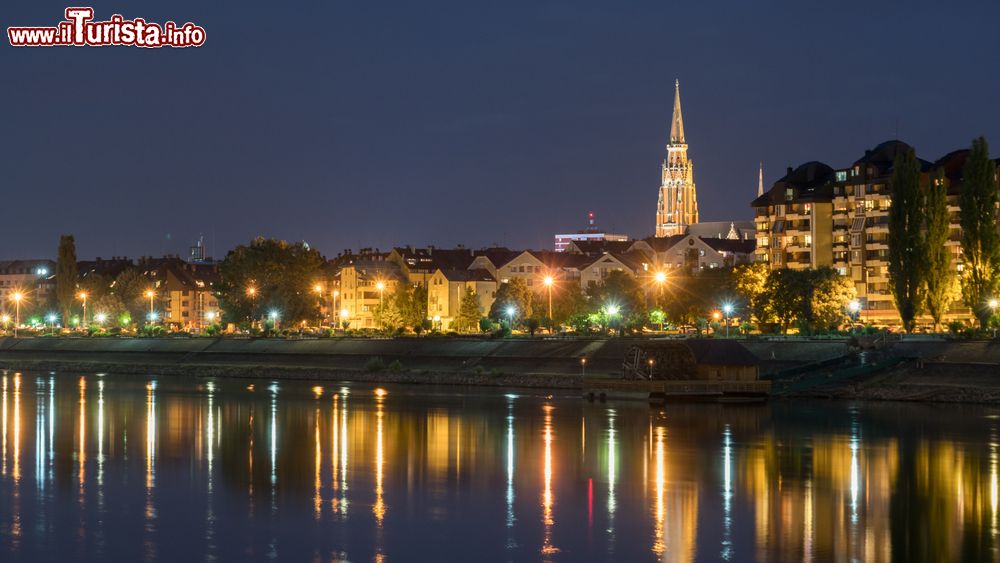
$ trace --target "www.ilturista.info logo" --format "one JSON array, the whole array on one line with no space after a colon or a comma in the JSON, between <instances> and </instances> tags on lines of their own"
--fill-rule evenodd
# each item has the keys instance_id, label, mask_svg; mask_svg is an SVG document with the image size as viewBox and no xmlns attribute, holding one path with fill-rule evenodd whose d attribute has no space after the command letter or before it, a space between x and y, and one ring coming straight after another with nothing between
<instances>
[{"instance_id":1,"label":"www.ilturista.info logo","mask_svg":"<svg viewBox=\"0 0 1000 563\"><path fill-rule=\"evenodd\" d=\"M177 48L202 46L206 39L205 29L190 22L180 25L170 21L161 25L138 18L127 20L115 13L108 21L93 21L94 11L92 7L67 7L65 11L65 21L61 21L54 27L8 27L7 31L10 45L16 47L87 46L132 46L148 48L173 47Z\"/></svg>"}]
</instances>

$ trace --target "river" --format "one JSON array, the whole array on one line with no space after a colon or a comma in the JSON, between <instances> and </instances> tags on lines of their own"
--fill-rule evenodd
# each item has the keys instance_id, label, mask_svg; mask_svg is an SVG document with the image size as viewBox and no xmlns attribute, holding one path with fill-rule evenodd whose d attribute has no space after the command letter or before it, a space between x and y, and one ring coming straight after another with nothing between
<instances>
[{"instance_id":1,"label":"river","mask_svg":"<svg viewBox=\"0 0 1000 563\"><path fill-rule=\"evenodd\" d=\"M1 560L146 561L537 561L973 561L998 559L998 453L1000 410L974 406L780 401L758 406L681 405L653 408L634 403L590 404L564 392L428 387L88 375L9 373L2 377L2 458L0 462L0 556Z\"/></svg>"}]
</instances>

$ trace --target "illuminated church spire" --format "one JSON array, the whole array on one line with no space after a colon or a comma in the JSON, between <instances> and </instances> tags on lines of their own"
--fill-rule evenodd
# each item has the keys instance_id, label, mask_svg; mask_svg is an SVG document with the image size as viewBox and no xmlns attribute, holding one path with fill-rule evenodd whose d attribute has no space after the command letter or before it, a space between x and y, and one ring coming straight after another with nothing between
<instances>
[{"instance_id":1,"label":"illuminated church spire","mask_svg":"<svg viewBox=\"0 0 1000 563\"><path fill-rule=\"evenodd\" d=\"M763 183L763 170L762 163L761 161L759 170L758 187L758 197L762 196L764 192Z\"/></svg>"},{"instance_id":2,"label":"illuminated church spire","mask_svg":"<svg viewBox=\"0 0 1000 563\"><path fill-rule=\"evenodd\" d=\"M685 144L685 139L679 89L679 80L675 80L675 92L673 108L672 121L670 135L670 143Z\"/></svg>"},{"instance_id":3,"label":"illuminated church spire","mask_svg":"<svg viewBox=\"0 0 1000 563\"><path fill-rule=\"evenodd\" d=\"M689 225L698 223L698 214L695 184L693 178L693 165L688 158L679 91L679 81L675 81L674 104L666 159L662 162L661 181L657 208L656 227L656 236L661 237L677 234L685 234Z\"/></svg>"}]
</instances>

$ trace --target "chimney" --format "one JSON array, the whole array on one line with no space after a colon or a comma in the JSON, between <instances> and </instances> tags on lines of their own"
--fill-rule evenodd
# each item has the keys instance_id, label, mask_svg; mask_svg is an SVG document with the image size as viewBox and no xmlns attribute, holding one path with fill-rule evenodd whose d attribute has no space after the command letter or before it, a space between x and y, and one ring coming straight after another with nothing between
<instances>
[{"instance_id":1,"label":"chimney","mask_svg":"<svg viewBox=\"0 0 1000 563\"><path fill-rule=\"evenodd\" d=\"M793 170L794 169L790 166L788 166L786 170L786 175L789 176L792 174Z\"/></svg>"}]
</instances>

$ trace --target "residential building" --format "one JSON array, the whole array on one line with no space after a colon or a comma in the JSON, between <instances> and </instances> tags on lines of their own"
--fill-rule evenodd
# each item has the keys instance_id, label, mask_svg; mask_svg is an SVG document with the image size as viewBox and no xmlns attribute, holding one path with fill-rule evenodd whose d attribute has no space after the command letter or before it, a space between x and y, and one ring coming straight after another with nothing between
<instances>
[{"instance_id":1,"label":"residential building","mask_svg":"<svg viewBox=\"0 0 1000 563\"><path fill-rule=\"evenodd\" d=\"M752 240L708 238L689 234L680 234L667 237L652 237L634 242L628 252L638 252L647 256L652 270L688 268L695 269L709 269L735 266L740 264L752 262L756 243Z\"/></svg>"},{"instance_id":2,"label":"residential building","mask_svg":"<svg viewBox=\"0 0 1000 563\"><path fill-rule=\"evenodd\" d=\"M754 200L756 228L756 259L770 264L772 268L806 269L833 265L832 237L832 218L835 172L831 167L821 162L812 161L793 169L789 168L784 176L775 183L772 188Z\"/></svg>"},{"instance_id":3,"label":"residential building","mask_svg":"<svg viewBox=\"0 0 1000 563\"><path fill-rule=\"evenodd\" d=\"M151 289L155 292L154 309L160 317L160 323L175 330L198 331L221 320L221 311L215 291L215 287L218 282L218 265L205 262L200 263L186 262L175 255L157 259L141 258L137 266L150 281Z\"/></svg>"},{"instance_id":4,"label":"residential building","mask_svg":"<svg viewBox=\"0 0 1000 563\"><path fill-rule=\"evenodd\" d=\"M362 249L357 255L353 255L345 261L340 270L340 299L341 303L340 322L349 322L349 329L372 329L379 328L374 314L387 297L391 297L400 283L410 283L398 263L387 259L389 254L370 249Z\"/></svg>"},{"instance_id":5,"label":"residential building","mask_svg":"<svg viewBox=\"0 0 1000 563\"><path fill-rule=\"evenodd\" d=\"M452 325L459 312L462 300L468 292L475 292L478 300L481 315L485 316L489 311L495 298L497 287L497 281L489 271L482 269L469 270L465 269L444 270L439 268L429 277L428 292L428 316L439 330L446 331L452 329Z\"/></svg>"},{"instance_id":6,"label":"residential building","mask_svg":"<svg viewBox=\"0 0 1000 563\"><path fill-rule=\"evenodd\" d=\"M891 140L877 145L847 167L836 170L824 164L812 162L791 170L770 189L752 202L757 222L757 260L768 263L772 269L787 267L799 269L831 266L854 282L861 307L859 321L883 325L900 323L889 281L888 242L888 216L891 205L893 164L897 155L912 148L900 140ZM959 199L963 181L962 172L969 151L958 149L933 162L918 159L921 167L921 186L926 187L937 169L943 169L948 183L948 208L951 219L950 236L947 244L952 256L952 269L960 276L963 268L960 244L961 235ZM956 303L945 320L972 320L971 311L961 303Z\"/></svg>"},{"instance_id":7,"label":"residential building","mask_svg":"<svg viewBox=\"0 0 1000 563\"><path fill-rule=\"evenodd\" d=\"M687 154L688 147L685 137L679 90L679 81L675 81L675 94L669 141L666 148L667 156L662 164L660 186L657 206L655 236L662 237L685 233L688 226L698 223L698 211L696 195L696 188L693 176L693 164Z\"/></svg>"},{"instance_id":8,"label":"residential building","mask_svg":"<svg viewBox=\"0 0 1000 563\"><path fill-rule=\"evenodd\" d=\"M46 259L27 259L0 261L0 305L0 309L14 317L15 308L12 298L15 293L20 293L22 297L20 307L23 322L27 313L41 314L45 313L55 304L55 280L56 262Z\"/></svg>"}]
</instances>

